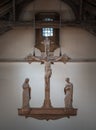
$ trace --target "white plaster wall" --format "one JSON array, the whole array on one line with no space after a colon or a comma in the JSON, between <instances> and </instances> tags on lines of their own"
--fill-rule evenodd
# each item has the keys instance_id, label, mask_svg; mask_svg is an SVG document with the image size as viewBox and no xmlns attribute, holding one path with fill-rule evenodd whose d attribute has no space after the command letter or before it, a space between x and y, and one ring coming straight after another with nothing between
<instances>
[{"instance_id":1,"label":"white plaster wall","mask_svg":"<svg viewBox=\"0 0 96 130\"><path fill-rule=\"evenodd\" d=\"M80 28L69 27L65 27L63 28L62 28L60 36L61 41L60 44L62 49L62 53L66 53L69 57L74 58L96 58L96 37L91 34L85 30L84 30ZM4 35L0 36L0 58L23 58L27 56L28 54L33 52L34 42L34 32L32 27L17 27L12 30L8 32L7 31ZM54 54L57 55L58 55L59 49L57 49ZM37 55L40 55L40 51L38 49L36 52Z\"/></svg>"},{"instance_id":2,"label":"white plaster wall","mask_svg":"<svg viewBox=\"0 0 96 130\"><path fill-rule=\"evenodd\" d=\"M70 56L72 57L70 58L96 58L96 37L85 30L80 28L68 27L64 27L66 28L62 28L61 31L61 38L60 36L61 42L62 52L68 54Z\"/></svg>"},{"instance_id":3,"label":"white plaster wall","mask_svg":"<svg viewBox=\"0 0 96 130\"><path fill-rule=\"evenodd\" d=\"M29 52L32 52L34 44L34 32L32 28L30 27L19 27L15 28L12 28L14 29L10 31L5 33L4 35L0 36L0 57L5 58L9 58L7 57L14 58L12 57L17 58L23 58L29 54Z\"/></svg>"}]
</instances>

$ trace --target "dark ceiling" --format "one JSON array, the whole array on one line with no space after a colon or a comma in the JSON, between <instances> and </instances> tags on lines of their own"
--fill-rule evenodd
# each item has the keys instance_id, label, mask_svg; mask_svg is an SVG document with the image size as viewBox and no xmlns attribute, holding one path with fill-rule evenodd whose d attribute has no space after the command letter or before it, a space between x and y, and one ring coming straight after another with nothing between
<instances>
[{"instance_id":1,"label":"dark ceiling","mask_svg":"<svg viewBox=\"0 0 96 130\"><path fill-rule=\"evenodd\" d=\"M63 1L69 5L72 9L75 14L76 18L76 20L69 23L67 24L72 24L73 22L75 26L78 22L79 25L84 27L89 30L93 33L96 33L96 24L95 26L96 22L96 0L60 0ZM21 23L22 22L18 20L19 15L23 8L28 4L33 1L36 1L34 0L0 0L0 34L9 30L13 27L13 25L17 23ZM27 22L23 23L26 24L26 23Z\"/></svg>"}]
</instances>

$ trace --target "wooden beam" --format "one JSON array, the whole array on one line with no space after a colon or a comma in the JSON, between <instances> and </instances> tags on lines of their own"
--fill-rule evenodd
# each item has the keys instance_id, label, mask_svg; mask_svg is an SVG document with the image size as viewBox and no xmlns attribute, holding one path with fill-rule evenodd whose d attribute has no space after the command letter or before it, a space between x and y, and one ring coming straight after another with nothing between
<instances>
[{"instance_id":1,"label":"wooden beam","mask_svg":"<svg viewBox=\"0 0 96 130\"><path fill-rule=\"evenodd\" d=\"M50 120L54 120L63 118L67 117L70 118L70 116L76 116L77 114L77 110L79 109L75 108L49 108L51 107L47 108L41 108L43 107L39 108L31 108L27 109L19 108L18 111L18 115L20 116L24 116L26 118L30 117L41 120L48 120L46 121Z\"/></svg>"},{"instance_id":2,"label":"wooden beam","mask_svg":"<svg viewBox=\"0 0 96 130\"><path fill-rule=\"evenodd\" d=\"M83 13L84 7L83 0L80 0L80 21L84 20L83 19Z\"/></svg>"},{"instance_id":3,"label":"wooden beam","mask_svg":"<svg viewBox=\"0 0 96 130\"><path fill-rule=\"evenodd\" d=\"M14 24L16 20L16 7L15 9L16 4L15 0L12 1L13 14L13 20Z\"/></svg>"},{"instance_id":4,"label":"wooden beam","mask_svg":"<svg viewBox=\"0 0 96 130\"><path fill-rule=\"evenodd\" d=\"M18 62L16 63L28 62L25 58L0 58L0 63L11 63ZM76 63L74 62L78 63L82 62L86 63L89 62L87 63L91 62L89 63L94 62L96 62L96 58L73 58L71 59L67 62L71 62Z\"/></svg>"},{"instance_id":5,"label":"wooden beam","mask_svg":"<svg viewBox=\"0 0 96 130\"><path fill-rule=\"evenodd\" d=\"M93 62L96 62L96 58L88 58L90 59L86 58L78 59L80 58L74 59L76 58L72 59L68 62L73 62L74 64L74 62L78 63L82 62L86 63L89 62L87 63L91 62L89 63Z\"/></svg>"}]
</instances>

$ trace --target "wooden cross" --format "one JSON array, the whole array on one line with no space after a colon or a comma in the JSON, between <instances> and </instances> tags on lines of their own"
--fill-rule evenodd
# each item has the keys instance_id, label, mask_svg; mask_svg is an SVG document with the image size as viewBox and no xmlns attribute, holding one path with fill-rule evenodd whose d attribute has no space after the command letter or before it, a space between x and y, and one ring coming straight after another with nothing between
<instances>
[{"instance_id":1,"label":"wooden cross","mask_svg":"<svg viewBox=\"0 0 96 130\"><path fill-rule=\"evenodd\" d=\"M45 97L43 105L44 108L48 108L52 107L50 97L50 78L52 74L51 64L53 64L55 62L61 62L65 63L69 61L71 59L66 55L65 54L61 56L51 56L49 55L50 51L49 53L50 46L50 42L48 38L47 37L44 41L45 51L45 57L39 56L34 56L31 54L26 57L25 60L28 60L26 61L30 64L33 62L40 62L45 64Z\"/></svg>"}]
</instances>

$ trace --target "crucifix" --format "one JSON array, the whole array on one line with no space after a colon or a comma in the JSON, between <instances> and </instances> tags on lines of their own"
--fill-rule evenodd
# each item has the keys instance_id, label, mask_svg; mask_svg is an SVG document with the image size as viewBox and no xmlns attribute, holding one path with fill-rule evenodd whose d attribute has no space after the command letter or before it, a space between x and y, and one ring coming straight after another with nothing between
<instances>
[{"instance_id":1,"label":"crucifix","mask_svg":"<svg viewBox=\"0 0 96 130\"><path fill-rule=\"evenodd\" d=\"M65 54L61 56L50 56L50 39L49 41L48 37L46 37L43 44L44 44L45 51L45 55L42 57L43 56L39 57L38 57L31 55L27 56L26 60L30 63L33 62L40 62L45 64L45 97L43 107L48 107L46 108L52 107L50 97L50 78L52 74L51 64L53 64L55 62L59 62L60 61L65 63L71 59L66 55Z\"/></svg>"},{"instance_id":2,"label":"crucifix","mask_svg":"<svg viewBox=\"0 0 96 130\"><path fill-rule=\"evenodd\" d=\"M29 107L25 108L18 109L18 114L22 116L28 117L32 117L38 119L42 119L40 120L45 119L47 120L52 119L52 120L59 119L65 117L75 116L77 113L77 109L69 106L70 105L65 105L68 107L66 108L54 108L51 103L50 94L50 80L52 73L51 64L54 64L54 62L61 62L65 63L69 61L70 59L71 58L64 54L64 55L57 56L51 55L50 54L50 41L48 37L46 39L45 37L44 44L44 49L45 47L44 53L45 51L44 56L36 56L31 54L26 57L25 59L30 65L33 62L40 62L45 65L45 77L44 75L45 83L45 93L44 102L41 108L32 108L28 106ZM67 92L67 88L68 88L68 92L70 88L70 84L69 79L68 81L68 85L69 87L67 87L66 88L66 94ZM67 97L66 99L66 103L68 101L69 97Z\"/></svg>"}]
</instances>

